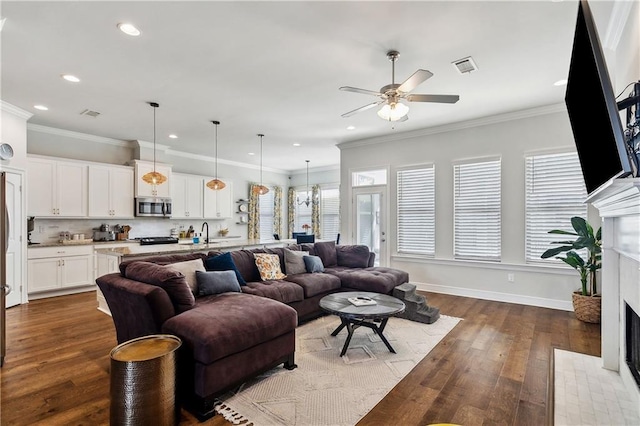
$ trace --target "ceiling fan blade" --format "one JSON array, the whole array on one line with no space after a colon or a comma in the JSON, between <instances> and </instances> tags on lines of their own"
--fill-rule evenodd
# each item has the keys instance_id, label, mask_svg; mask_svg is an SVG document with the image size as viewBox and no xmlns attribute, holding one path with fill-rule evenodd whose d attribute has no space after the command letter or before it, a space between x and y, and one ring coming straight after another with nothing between
<instances>
[{"instance_id":1,"label":"ceiling fan blade","mask_svg":"<svg viewBox=\"0 0 640 426\"><path fill-rule=\"evenodd\" d=\"M426 102L447 103L456 103L459 99L459 95L439 95L417 94L406 95L406 99L410 102Z\"/></svg>"},{"instance_id":2,"label":"ceiling fan blade","mask_svg":"<svg viewBox=\"0 0 640 426\"><path fill-rule=\"evenodd\" d=\"M370 95L377 96L383 96L380 92L363 89L348 86L344 86L339 88L339 90Z\"/></svg>"},{"instance_id":3,"label":"ceiling fan blade","mask_svg":"<svg viewBox=\"0 0 640 426\"><path fill-rule=\"evenodd\" d=\"M355 114L372 108L384 102L384 100L376 102L375 102L356 109L340 115L344 118L349 117Z\"/></svg>"},{"instance_id":4,"label":"ceiling fan blade","mask_svg":"<svg viewBox=\"0 0 640 426\"><path fill-rule=\"evenodd\" d=\"M434 75L430 71L419 69L400 85L397 90L406 93L411 91L420 84L433 76Z\"/></svg>"},{"instance_id":5,"label":"ceiling fan blade","mask_svg":"<svg viewBox=\"0 0 640 426\"><path fill-rule=\"evenodd\" d=\"M408 117L410 116L406 115L401 118L402 119L397 120L397 122L404 122L408 120L410 118Z\"/></svg>"}]
</instances>

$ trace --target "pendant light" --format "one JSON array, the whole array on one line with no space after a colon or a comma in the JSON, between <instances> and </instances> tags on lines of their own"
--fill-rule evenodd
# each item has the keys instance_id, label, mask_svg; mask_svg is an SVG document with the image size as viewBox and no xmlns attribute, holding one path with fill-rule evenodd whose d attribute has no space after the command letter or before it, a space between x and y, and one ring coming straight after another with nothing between
<instances>
[{"instance_id":1,"label":"pendant light","mask_svg":"<svg viewBox=\"0 0 640 426\"><path fill-rule=\"evenodd\" d=\"M297 200L296 200L298 205L300 205L304 204L308 207L311 203L311 200L309 190L309 164L310 160L305 160L306 162L306 199L301 201L300 201L298 196Z\"/></svg>"},{"instance_id":2,"label":"pendant light","mask_svg":"<svg viewBox=\"0 0 640 426\"><path fill-rule=\"evenodd\" d=\"M167 177L156 171L156 110L159 106L159 104L155 102L149 102L149 104L153 109L153 171L149 172L142 176L143 181L154 186L159 185L163 183L167 180ZM154 196L155 194L155 188L154 190Z\"/></svg>"},{"instance_id":3,"label":"pendant light","mask_svg":"<svg viewBox=\"0 0 640 426\"><path fill-rule=\"evenodd\" d=\"M218 121L211 121L215 126L215 163L214 174L215 178L208 182L207 182L206 186L212 190L220 190L225 188L226 184L222 181L218 179L218 148L217 150L218 144L218 125L221 123Z\"/></svg>"},{"instance_id":4,"label":"pendant light","mask_svg":"<svg viewBox=\"0 0 640 426\"><path fill-rule=\"evenodd\" d=\"M264 134L257 134L260 138L260 185L256 186L254 186L253 191L253 193L259 195L263 195L269 192L269 189L265 186L263 185L262 176L263 169L262 165L263 159L263 140Z\"/></svg>"}]
</instances>

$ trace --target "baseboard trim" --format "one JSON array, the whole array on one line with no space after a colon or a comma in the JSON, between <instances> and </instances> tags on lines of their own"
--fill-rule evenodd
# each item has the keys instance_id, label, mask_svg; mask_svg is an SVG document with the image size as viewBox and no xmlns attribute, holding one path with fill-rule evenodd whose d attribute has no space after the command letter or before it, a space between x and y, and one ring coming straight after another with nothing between
<instances>
[{"instance_id":1,"label":"baseboard trim","mask_svg":"<svg viewBox=\"0 0 640 426\"><path fill-rule=\"evenodd\" d=\"M566 301L505 293L465 288L423 283L414 283L418 290L459 296L470 297L479 299L503 302L561 310L568 311L573 311L572 302Z\"/></svg>"}]
</instances>

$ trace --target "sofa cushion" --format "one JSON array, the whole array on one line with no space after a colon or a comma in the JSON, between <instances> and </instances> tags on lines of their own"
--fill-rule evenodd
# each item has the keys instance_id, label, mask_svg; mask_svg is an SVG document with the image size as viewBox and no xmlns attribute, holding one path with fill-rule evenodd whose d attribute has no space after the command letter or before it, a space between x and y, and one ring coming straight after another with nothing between
<instances>
[{"instance_id":1,"label":"sofa cushion","mask_svg":"<svg viewBox=\"0 0 640 426\"><path fill-rule=\"evenodd\" d=\"M345 245L336 247L337 261L337 266L342 266L354 268L364 268L368 267L370 249L364 245Z\"/></svg>"},{"instance_id":2,"label":"sofa cushion","mask_svg":"<svg viewBox=\"0 0 640 426\"><path fill-rule=\"evenodd\" d=\"M288 274L298 274L307 273L303 257L310 254L305 251L296 251L286 248L284 249L285 267L285 272Z\"/></svg>"},{"instance_id":3,"label":"sofa cushion","mask_svg":"<svg viewBox=\"0 0 640 426\"><path fill-rule=\"evenodd\" d=\"M324 266L322 261L319 256L304 256L303 258L305 265L306 271L309 273L319 273L324 272Z\"/></svg>"},{"instance_id":4,"label":"sofa cushion","mask_svg":"<svg viewBox=\"0 0 640 426\"><path fill-rule=\"evenodd\" d=\"M240 273L246 282L251 282L260 281L260 274L255 263L254 252L260 252L264 253L264 250L231 250L231 256Z\"/></svg>"},{"instance_id":5,"label":"sofa cushion","mask_svg":"<svg viewBox=\"0 0 640 426\"><path fill-rule=\"evenodd\" d=\"M129 260L125 260L120 263L119 268L122 275L125 277L126 269L130 263L142 261L149 262L161 265L165 265L178 262L182 262L197 259L201 259L203 260L208 256L203 253L187 253L185 254L167 254L137 257Z\"/></svg>"},{"instance_id":6,"label":"sofa cushion","mask_svg":"<svg viewBox=\"0 0 640 426\"><path fill-rule=\"evenodd\" d=\"M374 267L362 269L342 267L338 267L326 268L325 273L331 274L340 278L342 287L350 288L356 290L360 290L388 294L398 285L409 281L408 273L397 269L381 267Z\"/></svg>"},{"instance_id":7,"label":"sofa cushion","mask_svg":"<svg viewBox=\"0 0 640 426\"><path fill-rule=\"evenodd\" d=\"M198 284L196 276L196 271L204 272L205 270L204 264L202 259L196 259L188 261L172 263L164 266L166 268L170 268L176 270L184 275L187 282L191 290L194 294L198 294Z\"/></svg>"},{"instance_id":8,"label":"sofa cushion","mask_svg":"<svg viewBox=\"0 0 640 426\"><path fill-rule=\"evenodd\" d=\"M236 274L238 281L240 285L245 285L246 282L238 269L235 264L230 252L226 252L216 256L207 258L204 262L207 271L216 271L233 270Z\"/></svg>"},{"instance_id":9,"label":"sofa cushion","mask_svg":"<svg viewBox=\"0 0 640 426\"><path fill-rule=\"evenodd\" d=\"M198 296L203 296L231 292L241 292L241 288L234 271L229 270L227 271L196 271L198 291Z\"/></svg>"},{"instance_id":10,"label":"sofa cushion","mask_svg":"<svg viewBox=\"0 0 640 426\"><path fill-rule=\"evenodd\" d=\"M137 261L129 264L126 269L126 273L125 277L132 280L154 285L163 288L169 296L177 312L183 312L192 308L195 303L195 298L183 274L182 273L151 262Z\"/></svg>"},{"instance_id":11,"label":"sofa cushion","mask_svg":"<svg viewBox=\"0 0 640 426\"><path fill-rule=\"evenodd\" d=\"M336 246L335 241L328 241L324 242L318 242L314 244L314 253L310 253L316 255L320 257L324 266L329 267L337 266L337 257Z\"/></svg>"},{"instance_id":12,"label":"sofa cushion","mask_svg":"<svg viewBox=\"0 0 640 426\"><path fill-rule=\"evenodd\" d=\"M322 293L324 293L341 288L341 281L337 276L321 273L312 273L314 274L304 273L305 274L289 275L287 277L287 281L294 282L303 288L305 298L309 298Z\"/></svg>"},{"instance_id":13,"label":"sofa cushion","mask_svg":"<svg viewBox=\"0 0 640 426\"><path fill-rule=\"evenodd\" d=\"M244 293L260 296L275 300L284 303L290 303L304 300L304 292L302 287L295 283L283 280L270 280L264 281L249 282L241 288Z\"/></svg>"},{"instance_id":14,"label":"sofa cushion","mask_svg":"<svg viewBox=\"0 0 640 426\"><path fill-rule=\"evenodd\" d=\"M178 336L191 351L196 362L207 365L217 360L240 352L295 330L297 323L297 315L295 309L276 301L240 293L226 293L218 295L201 298L196 308L167 320L162 327L163 332Z\"/></svg>"},{"instance_id":15,"label":"sofa cushion","mask_svg":"<svg viewBox=\"0 0 640 426\"><path fill-rule=\"evenodd\" d=\"M254 253L255 261L257 267L262 281L273 280L279 280L285 278L286 276L281 270L280 260L277 254L259 253Z\"/></svg>"}]
</instances>

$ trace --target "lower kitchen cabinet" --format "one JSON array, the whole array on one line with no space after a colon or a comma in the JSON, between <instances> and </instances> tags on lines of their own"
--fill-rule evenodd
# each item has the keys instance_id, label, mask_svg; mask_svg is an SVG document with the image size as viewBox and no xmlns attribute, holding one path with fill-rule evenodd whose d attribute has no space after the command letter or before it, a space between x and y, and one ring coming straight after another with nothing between
<instances>
[{"instance_id":1,"label":"lower kitchen cabinet","mask_svg":"<svg viewBox=\"0 0 640 426\"><path fill-rule=\"evenodd\" d=\"M34 248L28 248L28 292L31 297L32 293L37 297L77 292L83 287L89 287L94 290L94 265L93 246L88 245L79 247L67 247L63 246Z\"/></svg>"}]
</instances>

